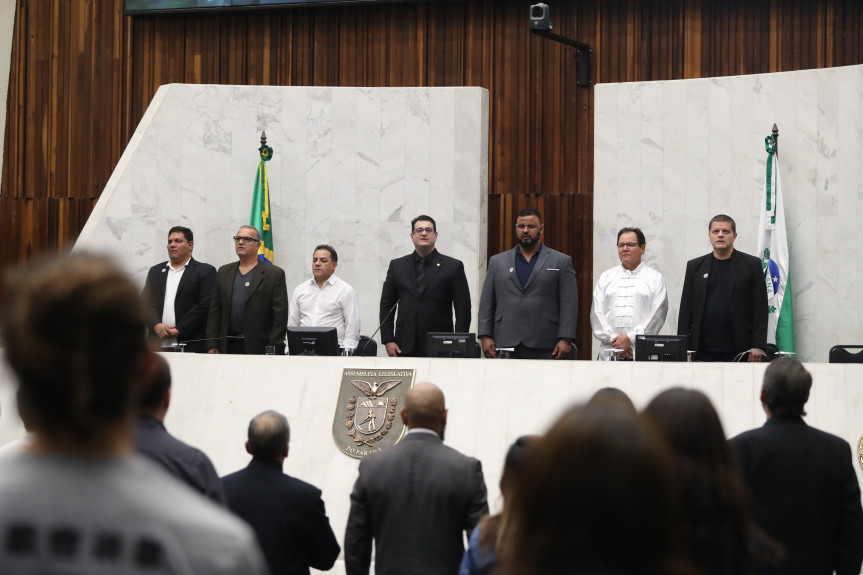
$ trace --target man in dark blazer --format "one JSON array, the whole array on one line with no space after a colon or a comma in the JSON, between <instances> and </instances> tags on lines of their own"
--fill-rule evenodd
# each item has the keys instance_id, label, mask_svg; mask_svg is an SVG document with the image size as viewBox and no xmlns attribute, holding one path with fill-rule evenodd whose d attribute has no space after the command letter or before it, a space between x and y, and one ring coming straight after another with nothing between
<instances>
[{"instance_id":1,"label":"man in dark blazer","mask_svg":"<svg viewBox=\"0 0 863 575\"><path fill-rule=\"evenodd\" d=\"M768 309L765 276L759 259L734 249L733 245L737 235L735 222L730 216L720 214L711 219L709 226L709 237L714 250L710 254L691 260L687 264L678 317L678 334L689 336L689 349L694 350L698 361L732 361L748 352L748 361L755 362L761 361L767 342Z\"/></svg>"},{"instance_id":2,"label":"man in dark blazer","mask_svg":"<svg viewBox=\"0 0 863 575\"><path fill-rule=\"evenodd\" d=\"M463 263L456 259L440 254L434 247L438 235L434 219L424 214L412 219L410 235L416 250L409 255L392 260L389 265L380 300L381 341L390 357L403 356L426 357L426 335L430 332L466 332L470 329L471 313L470 294ZM455 312L455 326L453 326L453 308Z\"/></svg>"},{"instance_id":3,"label":"man in dark blazer","mask_svg":"<svg viewBox=\"0 0 863 575\"><path fill-rule=\"evenodd\" d=\"M143 295L150 311L148 318L149 338L160 347L170 348L176 343L185 344L185 351L200 353L205 351L204 341L208 311L216 279L216 271L213 266L196 260L192 257L194 242L192 229L176 225L169 230L168 249L169 260L151 267L147 276Z\"/></svg>"},{"instance_id":4,"label":"man in dark blazer","mask_svg":"<svg viewBox=\"0 0 863 575\"><path fill-rule=\"evenodd\" d=\"M729 441L736 452L747 483L751 490L757 521L767 534L785 548L785 558L775 573L782 575L832 575L859 575L863 561L863 517L858 480L853 467L854 456L848 443L841 438L808 426L802 419L812 383L812 377L798 361L788 358L779 358L770 363L764 375L760 399L768 419L763 427L742 433Z\"/></svg>"},{"instance_id":5,"label":"man in dark blazer","mask_svg":"<svg viewBox=\"0 0 863 575\"><path fill-rule=\"evenodd\" d=\"M341 550L330 525L321 496L321 491L312 485L283 473L283 464L289 452L290 431L286 417L274 411L266 411L253 418L249 425L246 451L254 457L246 468L226 476L222 480L228 507L254 529L272 575L308 575L310 567L319 570L330 570Z\"/></svg>"},{"instance_id":6,"label":"man in dark blazer","mask_svg":"<svg viewBox=\"0 0 863 575\"><path fill-rule=\"evenodd\" d=\"M199 450L177 439L166 430L164 422L170 404L171 392L171 372L167 361L161 355L154 355L152 362L148 365L145 379L137 403L136 451L160 465L169 473L203 495L220 504L224 503L223 490L217 473L209 457Z\"/></svg>"},{"instance_id":7,"label":"man in dark blazer","mask_svg":"<svg viewBox=\"0 0 863 575\"><path fill-rule=\"evenodd\" d=\"M351 505L345 536L345 565L347 575L368 575L370 567L373 540L375 549L375 574L380 575L456 575L464 550L464 536L472 531L480 518L488 512L486 488L480 462L444 445L443 438L447 415L443 393L433 384L421 383L408 391L401 416L408 429L407 435L392 448L368 455L359 464L359 474L350 497Z\"/></svg>"},{"instance_id":8,"label":"man in dark blazer","mask_svg":"<svg viewBox=\"0 0 863 575\"><path fill-rule=\"evenodd\" d=\"M498 348L513 348L512 357L523 359L565 359L570 357L576 330L578 306L578 296L575 272L571 257L547 247L540 240L544 227L541 214L535 209L525 209L518 215L515 232L520 242L512 249L493 256L489 262L480 302L478 335L481 339L484 356L495 359Z\"/></svg>"},{"instance_id":9,"label":"man in dark blazer","mask_svg":"<svg viewBox=\"0 0 863 575\"><path fill-rule=\"evenodd\" d=\"M284 355L288 310L288 301L285 274L281 268L258 259L260 233L254 226L241 226L234 239L238 261L219 267L215 292L210 305L206 334L208 353L264 354L270 351L277 355Z\"/></svg>"}]
</instances>

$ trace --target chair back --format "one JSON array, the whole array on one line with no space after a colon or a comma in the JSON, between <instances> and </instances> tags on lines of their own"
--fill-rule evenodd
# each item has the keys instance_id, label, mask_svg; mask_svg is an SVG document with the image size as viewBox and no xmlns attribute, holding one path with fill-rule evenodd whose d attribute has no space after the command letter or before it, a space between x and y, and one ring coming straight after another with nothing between
<instances>
[{"instance_id":1,"label":"chair back","mask_svg":"<svg viewBox=\"0 0 863 575\"><path fill-rule=\"evenodd\" d=\"M836 345L831 348L829 352L829 363L863 363L863 345Z\"/></svg>"}]
</instances>

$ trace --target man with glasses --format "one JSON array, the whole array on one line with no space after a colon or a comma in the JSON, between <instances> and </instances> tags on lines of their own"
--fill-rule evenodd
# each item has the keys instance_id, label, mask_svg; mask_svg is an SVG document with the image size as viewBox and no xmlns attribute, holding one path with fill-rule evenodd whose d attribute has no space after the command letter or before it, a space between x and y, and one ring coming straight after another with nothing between
<instances>
[{"instance_id":1,"label":"man with glasses","mask_svg":"<svg viewBox=\"0 0 863 575\"><path fill-rule=\"evenodd\" d=\"M470 330L471 312L470 294L463 263L456 259L440 254L434 247L438 235L434 219L425 214L412 219L410 236L416 249L409 255L394 259L390 262L383 288L380 303L381 339L389 356L426 357L426 334L430 332L466 332ZM455 324L453 324L453 309L455 313Z\"/></svg>"},{"instance_id":2,"label":"man with glasses","mask_svg":"<svg viewBox=\"0 0 863 575\"><path fill-rule=\"evenodd\" d=\"M526 209L519 213L515 226L518 244L512 249L494 256L490 259L480 301L478 334L481 338L483 354L488 358L496 358L499 351L506 350L510 357L518 359L568 359L572 353L572 344L576 334L578 299L576 277L571 257L545 246L540 239L544 229L542 218L538 210Z\"/></svg>"},{"instance_id":3,"label":"man with glasses","mask_svg":"<svg viewBox=\"0 0 863 575\"><path fill-rule=\"evenodd\" d=\"M211 302L207 326L207 345L209 353L252 354L284 354L286 330L288 315L288 300L284 270L278 267L259 260L257 255L260 242L260 233L254 226L243 225L233 238L238 261L222 266L217 273L216 289Z\"/></svg>"},{"instance_id":4,"label":"man with glasses","mask_svg":"<svg viewBox=\"0 0 863 575\"><path fill-rule=\"evenodd\" d=\"M658 334L664 323L668 307L666 288L661 274L641 261L646 249L645 236L639 228L625 227L617 233L617 247L620 264L602 273L594 289L591 313L591 324L594 337L600 341L599 360L610 360L615 353L619 359L630 360L634 358L636 334Z\"/></svg>"}]
</instances>

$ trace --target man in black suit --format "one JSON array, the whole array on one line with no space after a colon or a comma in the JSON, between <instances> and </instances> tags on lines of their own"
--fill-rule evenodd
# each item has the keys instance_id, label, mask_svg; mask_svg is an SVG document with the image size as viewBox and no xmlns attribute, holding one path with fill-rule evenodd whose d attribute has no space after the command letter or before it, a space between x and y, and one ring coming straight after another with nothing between
<instances>
[{"instance_id":1,"label":"man in black suit","mask_svg":"<svg viewBox=\"0 0 863 575\"><path fill-rule=\"evenodd\" d=\"M412 219L410 236L415 246L415 252L390 262L382 291L380 305L381 339L389 356L426 357L426 335L430 332L466 332L470 329L471 315L471 300L463 263L456 259L440 254L434 247L438 235L434 219L424 214ZM455 312L455 326L453 326L453 308Z\"/></svg>"},{"instance_id":2,"label":"man in black suit","mask_svg":"<svg viewBox=\"0 0 863 575\"><path fill-rule=\"evenodd\" d=\"M238 261L219 267L215 290L210 307L206 332L208 353L259 354L271 353L284 356L286 331L288 316L288 299L284 270L259 259L260 232L253 226L245 225L240 227L234 239Z\"/></svg>"},{"instance_id":3,"label":"man in black suit","mask_svg":"<svg viewBox=\"0 0 863 575\"><path fill-rule=\"evenodd\" d=\"M136 451L159 464L172 475L198 492L218 503L223 504L224 500L221 483L212 462L204 453L172 436L165 428L164 421L170 404L171 392L171 375L169 366L163 357L155 354L138 399L138 419L136 433Z\"/></svg>"},{"instance_id":4,"label":"man in black suit","mask_svg":"<svg viewBox=\"0 0 863 575\"><path fill-rule=\"evenodd\" d=\"M368 455L359 464L359 474L350 497L351 505L345 536L345 566L348 575L365 575L369 573L373 540L376 551L376 575L456 575L464 550L464 535L471 532L480 518L488 512L486 488L480 462L444 445L443 440L447 417L443 393L433 384L421 383L408 391L401 416L408 429L407 435L392 448Z\"/></svg>"},{"instance_id":5,"label":"man in black suit","mask_svg":"<svg viewBox=\"0 0 863 575\"><path fill-rule=\"evenodd\" d=\"M694 350L698 361L732 361L747 354L750 362L760 362L767 344L768 309L765 276L759 259L734 249L733 245L737 235L735 222L731 217L721 214L710 219L709 236L713 249L712 253L689 261L686 269L678 319L678 334L689 335L689 349Z\"/></svg>"},{"instance_id":6,"label":"man in black suit","mask_svg":"<svg viewBox=\"0 0 863 575\"><path fill-rule=\"evenodd\" d=\"M168 243L169 260L154 266L148 272L144 290L144 296L151 311L148 317L148 327L151 340L165 348L170 348L176 343L185 343L185 351L201 353L205 351L204 341L185 342L192 340L202 340L205 336L207 316L216 278L216 271L213 266L196 260L192 257L194 243L192 229L176 225L169 230Z\"/></svg>"},{"instance_id":7,"label":"man in black suit","mask_svg":"<svg viewBox=\"0 0 863 575\"><path fill-rule=\"evenodd\" d=\"M858 481L852 463L854 459L849 444L843 439L808 426L802 419L812 383L812 377L798 361L788 358L778 358L765 370L760 399L768 419L763 427L742 433L730 441L738 456L746 480L752 492L758 522L767 534L785 547L785 559L776 573L782 575L831 575L859 575L863 561L863 518Z\"/></svg>"},{"instance_id":8,"label":"man in black suit","mask_svg":"<svg viewBox=\"0 0 863 575\"><path fill-rule=\"evenodd\" d=\"M274 411L265 411L250 421L246 451L254 457L246 468L222 478L228 507L251 526L255 531L272 575L308 575L310 567L320 570L330 570L341 550L327 518L320 490L309 484L283 473L283 463L288 454L290 431L286 417Z\"/></svg>"}]
</instances>

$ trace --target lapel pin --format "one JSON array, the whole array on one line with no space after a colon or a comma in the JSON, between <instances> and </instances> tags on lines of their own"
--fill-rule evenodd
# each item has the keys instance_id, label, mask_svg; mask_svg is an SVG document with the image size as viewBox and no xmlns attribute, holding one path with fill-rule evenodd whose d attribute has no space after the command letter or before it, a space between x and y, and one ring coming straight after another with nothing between
<instances>
[{"instance_id":1,"label":"lapel pin","mask_svg":"<svg viewBox=\"0 0 863 575\"><path fill-rule=\"evenodd\" d=\"M703 277L706 278L708 278L708 275L710 274L706 273L705 273Z\"/></svg>"},{"instance_id":2,"label":"lapel pin","mask_svg":"<svg viewBox=\"0 0 863 575\"><path fill-rule=\"evenodd\" d=\"M511 267L510 269L509 267L509 271L511 274L514 270L515 269Z\"/></svg>"},{"instance_id":3,"label":"lapel pin","mask_svg":"<svg viewBox=\"0 0 863 575\"><path fill-rule=\"evenodd\" d=\"M162 273L166 273L167 269L168 268L163 268L162 271Z\"/></svg>"},{"instance_id":4,"label":"lapel pin","mask_svg":"<svg viewBox=\"0 0 863 575\"><path fill-rule=\"evenodd\" d=\"M245 282L245 286L248 287L250 284L250 282Z\"/></svg>"}]
</instances>

